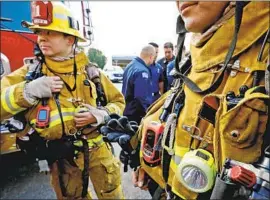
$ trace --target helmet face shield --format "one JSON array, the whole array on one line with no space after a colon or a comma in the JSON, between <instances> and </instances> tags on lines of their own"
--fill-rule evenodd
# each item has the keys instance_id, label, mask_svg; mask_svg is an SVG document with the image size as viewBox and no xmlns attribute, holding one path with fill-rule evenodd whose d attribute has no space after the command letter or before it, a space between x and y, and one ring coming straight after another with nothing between
<instances>
[{"instance_id":1,"label":"helmet face shield","mask_svg":"<svg viewBox=\"0 0 270 200\"><path fill-rule=\"evenodd\" d=\"M55 31L63 33L77 37L79 42L86 42L86 40L81 34L79 28L79 24L78 20L76 20L70 10L61 2L55 2L47 1L49 2L37 1L33 1L31 5L32 13L32 19L33 25L29 27L34 32L39 29Z\"/></svg>"}]
</instances>

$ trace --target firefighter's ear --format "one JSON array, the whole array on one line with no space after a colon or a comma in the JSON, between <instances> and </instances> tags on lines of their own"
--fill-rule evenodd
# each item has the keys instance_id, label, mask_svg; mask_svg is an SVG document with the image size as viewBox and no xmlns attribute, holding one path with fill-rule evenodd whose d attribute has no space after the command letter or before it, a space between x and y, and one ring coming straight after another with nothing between
<instances>
[{"instance_id":1,"label":"firefighter's ear","mask_svg":"<svg viewBox=\"0 0 270 200\"><path fill-rule=\"evenodd\" d=\"M73 45L75 42L75 37L70 35L67 35L65 36L67 40L69 45Z\"/></svg>"}]
</instances>

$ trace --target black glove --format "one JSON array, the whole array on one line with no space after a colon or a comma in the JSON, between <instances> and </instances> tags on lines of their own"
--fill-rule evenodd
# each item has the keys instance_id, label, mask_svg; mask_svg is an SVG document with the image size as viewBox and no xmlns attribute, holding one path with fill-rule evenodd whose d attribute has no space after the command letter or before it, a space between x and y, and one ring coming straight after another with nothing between
<instances>
[{"instance_id":1,"label":"black glove","mask_svg":"<svg viewBox=\"0 0 270 200\"><path fill-rule=\"evenodd\" d=\"M120 117L120 116L116 114L112 114L111 116L110 114L110 119L105 126L102 126L100 130L101 133L105 142L116 142L120 145L123 150L129 153L130 153L134 150L131 148L130 141L131 137L136 133L138 129L138 125L137 123L133 121L129 121L127 117L125 116Z\"/></svg>"},{"instance_id":2,"label":"black glove","mask_svg":"<svg viewBox=\"0 0 270 200\"><path fill-rule=\"evenodd\" d=\"M140 164L139 153L139 149L136 150L132 151L134 152L129 153L123 150L121 150L119 157L120 161L124 164L124 172L127 172L128 170L127 166L129 165L133 170L134 168L134 172Z\"/></svg>"},{"instance_id":3,"label":"black glove","mask_svg":"<svg viewBox=\"0 0 270 200\"><path fill-rule=\"evenodd\" d=\"M138 160L135 155L137 151L133 149L130 143L130 140L132 136L136 133L138 129L138 125L137 122L131 121L130 122L126 116L124 116L120 117L120 116L116 114L112 114L111 116L110 114L110 119L107 123L106 125L101 127L100 131L103 136L103 140L106 142L116 142L121 146L122 150L120 154L120 159L121 161L124 165L124 173L125 171L126 173L128 164L132 167L130 168L136 168L134 167L138 165L134 163L139 163L140 162L134 160Z\"/></svg>"}]
</instances>

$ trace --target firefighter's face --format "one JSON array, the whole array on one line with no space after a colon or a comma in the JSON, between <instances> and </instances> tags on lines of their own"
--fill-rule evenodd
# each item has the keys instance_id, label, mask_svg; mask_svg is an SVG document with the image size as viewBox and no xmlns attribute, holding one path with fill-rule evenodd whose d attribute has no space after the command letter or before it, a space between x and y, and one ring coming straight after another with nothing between
<instances>
[{"instance_id":1,"label":"firefighter's face","mask_svg":"<svg viewBox=\"0 0 270 200\"><path fill-rule=\"evenodd\" d=\"M185 24L185 26L188 31L198 33L202 33L219 19L229 2L223 1L216 2L214 1L190 1L186 2L182 1L177 1L177 6Z\"/></svg>"},{"instance_id":2,"label":"firefighter's face","mask_svg":"<svg viewBox=\"0 0 270 200\"><path fill-rule=\"evenodd\" d=\"M45 56L52 57L59 56L64 57L69 56L72 52L72 47L74 43L75 38L72 36L66 36L62 33L54 31L46 30L39 30L35 32L38 36L38 44L42 52Z\"/></svg>"}]
</instances>

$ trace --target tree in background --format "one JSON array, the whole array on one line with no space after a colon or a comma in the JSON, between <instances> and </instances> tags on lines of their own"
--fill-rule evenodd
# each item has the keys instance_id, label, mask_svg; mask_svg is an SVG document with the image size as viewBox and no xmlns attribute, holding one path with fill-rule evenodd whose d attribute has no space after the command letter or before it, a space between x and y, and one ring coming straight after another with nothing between
<instances>
[{"instance_id":1,"label":"tree in background","mask_svg":"<svg viewBox=\"0 0 270 200\"><path fill-rule=\"evenodd\" d=\"M105 55L99 50L94 48L91 48L88 50L88 54L87 54L90 61L91 62L95 63L97 64L99 68L103 69L106 63L107 59Z\"/></svg>"}]
</instances>

